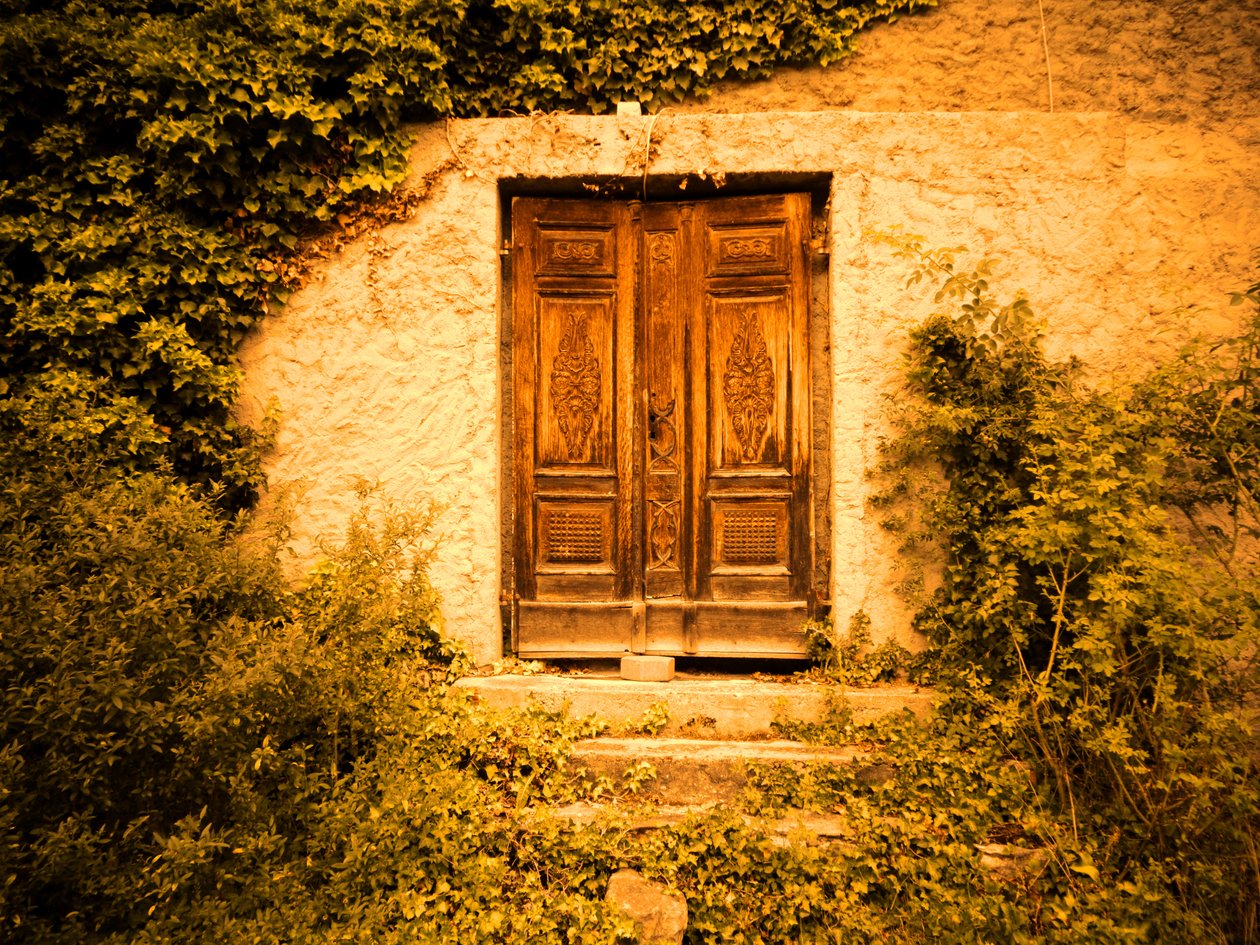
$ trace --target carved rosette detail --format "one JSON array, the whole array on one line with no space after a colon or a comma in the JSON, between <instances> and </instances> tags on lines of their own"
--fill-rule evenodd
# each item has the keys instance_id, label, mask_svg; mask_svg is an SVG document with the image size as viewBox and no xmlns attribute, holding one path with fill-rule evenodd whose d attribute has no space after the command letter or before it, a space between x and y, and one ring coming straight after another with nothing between
<instances>
[{"instance_id":1,"label":"carved rosette detail","mask_svg":"<svg viewBox=\"0 0 1260 945\"><path fill-rule=\"evenodd\" d=\"M774 373L761 325L754 312L746 311L742 316L727 359L722 388L728 413L731 417L735 432L741 446L744 461L753 462L759 458L762 440L774 400Z\"/></svg>"},{"instance_id":2,"label":"carved rosette detail","mask_svg":"<svg viewBox=\"0 0 1260 945\"><path fill-rule=\"evenodd\" d=\"M600 401L601 389L601 377L598 359L594 355L594 347L588 336L586 316L569 315L550 374L550 392L557 421L566 443L570 460L576 461L583 458L589 436Z\"/></svg>"},{"instance_id":3,"label":"carved rosette detail","mask_svg":"<svg viewBox=\"0 0 1260 945\"><path fill-rule=\"evenodd\" d=\"M750 238L733 238L724 240L722 246L724 255L730 258L764 258L774 255L773 241L769 238L754 237Z\"/></svg>"},{"instance_id":4,"label":"carved rosette detail","mask_svg":"<svg viewBox=\"0 0 1260 945\"><path fill-rule=\"evenodd\" d=\"M650 521L648 531L650 550L649 569L676 567L676 549L679 532L678 502L674 500L659 501L652 500L650 506Z\"/></svg>"},{"instance_id":5,"label":"carved rosette detail","mask_svg":"<svg viewBox=\"0 0 1260 945\"><path fill-rule=\"evenodd\" d=\"M590 262L596 261L599 256L600 243L588 241L557 241L552 243L552 257L557 260L567 261Z\"/></svg>"},{"instance_id":6,"label":"carved rosette detail","mask_svg":"<svg viewBox=\"0 0 1260 945\"><path fill-rule=\"evenodd\" d=\"M653 233L649 241L649 254L652 261L657 262L672 262L674 255L674 241L673 236L667 233Z\"/></svg>"},{"instance_id":7,"label":"carved rosette detail","mask_svg":"<svg viewBox=\"0 0 1260 945\"><path fill-rule=\"evenodd\" d=\"M653 233L649 241L649 251L650 263L649 268L650 302L654 321L669 317L675 307L675 282L674 237L667 233Z\"/></svg>"}]
</instances>

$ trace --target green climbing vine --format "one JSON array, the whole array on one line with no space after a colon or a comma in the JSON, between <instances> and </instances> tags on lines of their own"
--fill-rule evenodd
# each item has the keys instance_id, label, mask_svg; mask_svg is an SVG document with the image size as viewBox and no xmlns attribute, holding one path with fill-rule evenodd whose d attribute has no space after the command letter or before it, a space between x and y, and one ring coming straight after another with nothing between
<instances>
[{"instance_id":1,"label":"green climbing vine","mask_svg":"<svg viewBox=\"0 0 1260 945\"><path fill-rule=\"evenodd\" d=\"M302 239L394 191L406 173L409 121L543 109L606 112L620 99L638 99L653 109L704 90L723 77L758 77L782 62L832 62L852 53L857 34L872 22L933 5L934 0L805 0L708 4L541 0L147 0L49 4L12 0L0 5L0 59L6 66L0 97L0 395L52 404L68 389L92 390L95 409L107 426L144 414L151 419L140 450L121 449L114 462L139 469L161 458L190 481L218 484L225 505L246 506L260 484L257 434L235 420L235 352L244 335L290 291L298 272L293 257Z\"/></svg>"}]
</instances>

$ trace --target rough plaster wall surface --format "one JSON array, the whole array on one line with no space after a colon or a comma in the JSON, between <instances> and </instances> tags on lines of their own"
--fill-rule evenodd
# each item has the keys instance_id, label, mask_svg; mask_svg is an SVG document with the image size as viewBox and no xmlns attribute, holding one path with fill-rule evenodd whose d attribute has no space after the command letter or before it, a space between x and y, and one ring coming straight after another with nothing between
<instances>
[{"instance_id":1,"label":"rough plaster wall surface","mask_svg":"<svg viewBox=\"0 0 1260 945\"><path fill-rule=\"evenodd\" d=\"M1256 93L1260 64L1260 4L1254 0L1041 0L998 0L940 0L938 7L877 26L860 37L858 55L834 68L782 69L764 81L720 84L706 100L678 106L677 110L734 112L850 110L861 111L1038 111L1049 108L1051 87L1056 111L1112 111L1164 122L1193 121L1229 134L1244 133L1255 143L1255 125L1245 123L1260 114ZM1051 83L1047 82L1047 50Z\"/></svg>"},{"instance_id":2,"label":"rough plaster wall surface","mask_svg":"<svg viewBox=\"0 0 1260 945\"><path fill-rule=\"evenodd\" d=\"M274 400L282 416L269 470L272 486L290 488L296 497L295 550L301 563L318 559L321 543L339 540L357 503L353 487L358 478L379 484L385 497L407 504L437 503L445 508L439 524L439 551L430 575L444 598L443 611L452 632L472 642L479 659L497 653L497 579L484 560L498 554L498 442L497 257L494 238L498 195L490 188L439 189L412 223L387 229L349 248L325 266L241 351L249 378L242 407L255 418Z\"/></svg>"},{"instance_id":3,"label":"rough plaster wall surface","mask_svg":"<svg viewBox=\"0 0 1260 945\"><path fill-rule=\"evenodd\" d=\"M879 636L914 645L907 607L893 590L900 577L890 541L866 506L869 485L862 474L876 459L879 436L888 430L886 401L897 389L907 331L933 311L929 293L905 289L906 266L862 236L866 228L906 227L936 245L969 244L976 253L1000 257L1005 286L1024 289L1047 320L1052 349L1085 357L1103 382L1120 382L1142 361L1168 351L1194 332L1224 330L1238 317L1224 303L1223 292L1248 280L1257 249L1260 160L1260 119L1239 120L1247 134L1233 135L1101 113L826 113L672 114L643 119L558 116L466 121L417 128L412 179L432 181L432 191L409 221L387 227L322 265L316 277L244 348L245 409L256 413L274 397L284 413L270 472L273 482L302 484L296 527L299 557L314 557L319 541L340 534L353 501L348 483L356 476L379 480L386 495L407 503L433 498L444 505L443 540L432 572L450 631L470 643L479 662L500 655L500 286L498 181L507 178L606 180L649 173L662 175L806 172L830 174L830 339L831 401L833 605L839 619L866 608Z\"/></svg>"}]
</instances>

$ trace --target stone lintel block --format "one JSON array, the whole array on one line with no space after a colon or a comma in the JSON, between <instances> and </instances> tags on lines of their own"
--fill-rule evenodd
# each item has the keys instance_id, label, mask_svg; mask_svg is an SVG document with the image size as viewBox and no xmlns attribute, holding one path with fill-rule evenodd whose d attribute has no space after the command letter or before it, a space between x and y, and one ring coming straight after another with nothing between
<instances>
[{"instance_id":1,"label":"stone lintel block","mask_svg":"<svg viewBox=\"0 0 1260 945\"><path fill-rule=\"evenodd\" d=\"M644 682L667 682L673 679L675 672L675 661L673 657L634 655L622 657L620 667L620 675L622 679Z\"/></svg>"}]
</instances>

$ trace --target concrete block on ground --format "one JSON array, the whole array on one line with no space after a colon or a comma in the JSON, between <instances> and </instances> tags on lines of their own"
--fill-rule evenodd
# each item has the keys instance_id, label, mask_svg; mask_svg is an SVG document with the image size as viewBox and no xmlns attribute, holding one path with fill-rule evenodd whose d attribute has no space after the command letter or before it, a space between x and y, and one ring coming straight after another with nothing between
<instances>
[{"instance_id":1,"label":"concrete block on ground","mask_svg":"<svg viewBox=\"0 0 1260 945\"><path fill-rule=\"evenodd\" d=\"M675 670L675 661L674 657L635 655L622 657L620 664L620 675L622 679L639 682L668 682L674 678Z\"/></svg>"}]
</instances>

